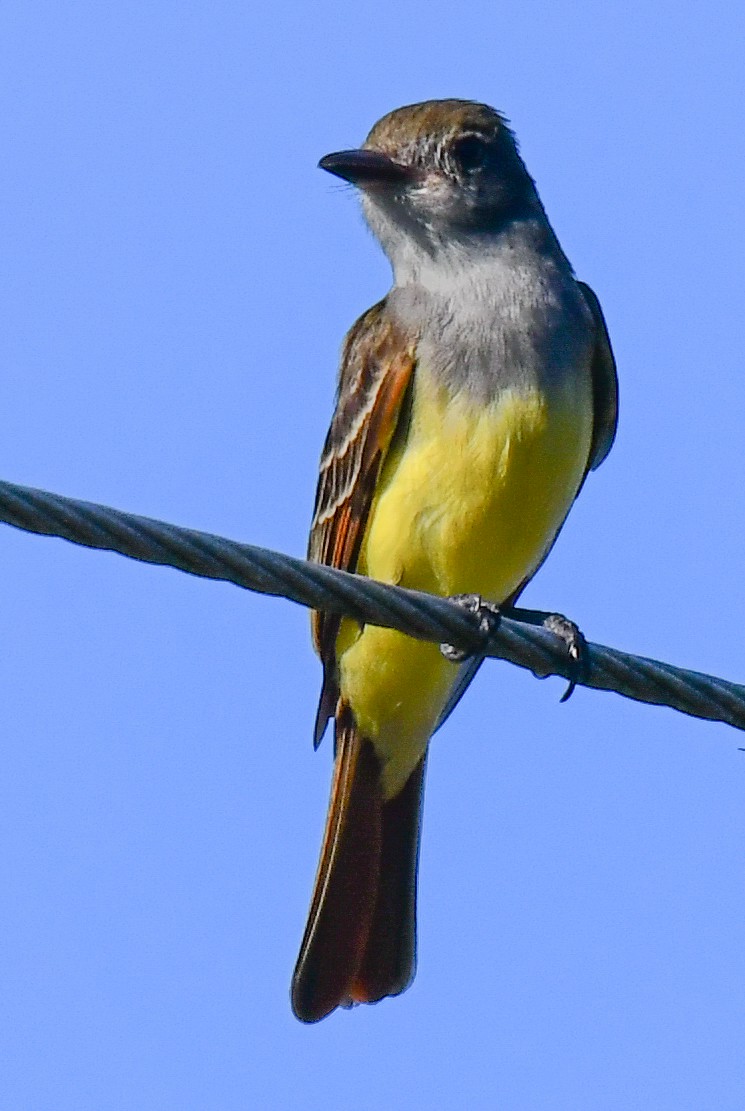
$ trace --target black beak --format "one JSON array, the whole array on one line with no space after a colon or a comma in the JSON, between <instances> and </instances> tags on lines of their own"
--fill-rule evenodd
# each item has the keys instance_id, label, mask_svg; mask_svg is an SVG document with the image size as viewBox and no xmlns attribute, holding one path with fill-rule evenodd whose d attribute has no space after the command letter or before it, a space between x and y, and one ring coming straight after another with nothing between
<instances>
[{"instance_id":1,"label":"black beak","mask_svg":"<svg viewBox=\"0 0 745 1111\"><path fill-rule=\"evenodd\" d=\"M396 162L383 153L372 150L356 149L328 154L320 160L319 167L355 185L363 187L367 185L402 185L412 180L413 175L411 168Z\"/></svg>"}]
</instances>

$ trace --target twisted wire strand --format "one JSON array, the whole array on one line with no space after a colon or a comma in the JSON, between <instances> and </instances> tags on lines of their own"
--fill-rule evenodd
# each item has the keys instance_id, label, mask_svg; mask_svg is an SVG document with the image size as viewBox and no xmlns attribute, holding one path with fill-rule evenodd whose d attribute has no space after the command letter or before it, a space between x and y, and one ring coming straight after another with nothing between
<instances>
[{"instance_id":1,"label":"twisted wire strand","mask_svg":"<svg viewBox=\"0 0 745 1111\"><path fill-rule=\"evenodd\" d=\"M343 614L362 622L390 627L421 639L450 644L462 651L507 660L543 678L552 674L575 679L564 643L547 629L505 617L488 636L483 633L475 616L446 599L382 583L266 549L106 507L6 482L0 482L0 522L34 533L58 537L80 545L115 552L140 561L173 567L194 575L228 581L248 590L286 598L311 608ZM589 642L585 674L577 680L578 685L615 692L633 700L666 706L695 717L719 721L745 731L745 686Z\"/></svg>"}]
</instances>

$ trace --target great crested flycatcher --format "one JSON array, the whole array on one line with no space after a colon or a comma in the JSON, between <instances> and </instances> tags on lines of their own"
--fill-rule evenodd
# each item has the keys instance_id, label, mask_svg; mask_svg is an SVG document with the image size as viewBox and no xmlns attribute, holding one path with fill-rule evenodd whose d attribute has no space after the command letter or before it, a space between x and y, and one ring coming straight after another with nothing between
<instances>
[{"instance_id":1,"label":"great crested flycatcher","mask_svg":"<svg viewBox=\"0 0 745 1111\"><path fill-rule=\"evenodd\" d=\"M327 155L319 165L360 188L365 217L393 266L394 288L355 323L344 343L336 408L323 451L309 549L310 559L389 582L445 596L471 594L510 607L542 563L589 471L598 467L611 449L617 420L617 380L609 340L596 296L576 279L549 223L504 117L486 105L462 100L436 100L397 109L376 123L362 148ZM467 685L468 665L455 667L436 646L393 631L315 612L312 634L325 671L314 737L317 745L331 716L335 718L335 763L330 805L310 913L293 981L292 1009L303 1022L318 1021L340 1005L374 1001L404 991L414 976L416 879L423 783L429 738Z\"/></svg>"}]
</instances>

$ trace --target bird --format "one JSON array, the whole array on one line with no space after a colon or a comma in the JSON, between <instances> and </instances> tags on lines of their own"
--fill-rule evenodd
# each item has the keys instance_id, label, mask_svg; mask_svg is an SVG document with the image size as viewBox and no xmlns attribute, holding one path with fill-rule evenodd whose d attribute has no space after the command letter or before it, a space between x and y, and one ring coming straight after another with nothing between
<instances>
[{"instance_id":1,"label":"bird","mask_svg":"<svg viewBox=\"0 0 745 1111\"><path fill-rule=\"evenodd\" d=\"M307 556L312 561L437 595L480 600L507 614L547 556L587 475L604 461L615 439L618 404L617 370L600 304L590 287L577 279L550 224L505 115L482 103L441 98L397 108L375 123L362 147L328 154L318 166L357 188L366 222L392 265L393 288L355 322L343 343L336 404L322 454ZM437 645L329 613L314 612L311 633L324 673L314 733L316 747L334 719L334 767L329 808L309 915L292 982L293 1013L304 1023L318 1022L336 1009L400 994L412 983L416 964L416 891L424 780L430 738L461 697L481 661L478 657L453 662Z\"/></svg>"}]
</instances>

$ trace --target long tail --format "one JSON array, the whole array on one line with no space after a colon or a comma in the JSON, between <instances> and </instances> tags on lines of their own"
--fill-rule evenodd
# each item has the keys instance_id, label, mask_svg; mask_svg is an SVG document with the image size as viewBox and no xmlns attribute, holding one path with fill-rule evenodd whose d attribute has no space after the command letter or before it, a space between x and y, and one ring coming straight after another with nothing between
<instances>
[{"instance_id":1,"label":"long tail","mask_svg":"<svg viewBox=\"0 0 745 1111\"><path fill-rule=\"evenodd\" d=\"M400 994L414 977L416 956L416 881L421 807L426 756L421 759L401 792L391 800L384 800L381 783L381 763L371 742L358 733L351 710L343 704L337 716L335 766L329 810L310 912L292 984L292 1006L296 1017L307 1023L319 1021L337 1007L362 1002L375 1002L386 996Z\"/></svg>"}]
</instances>

